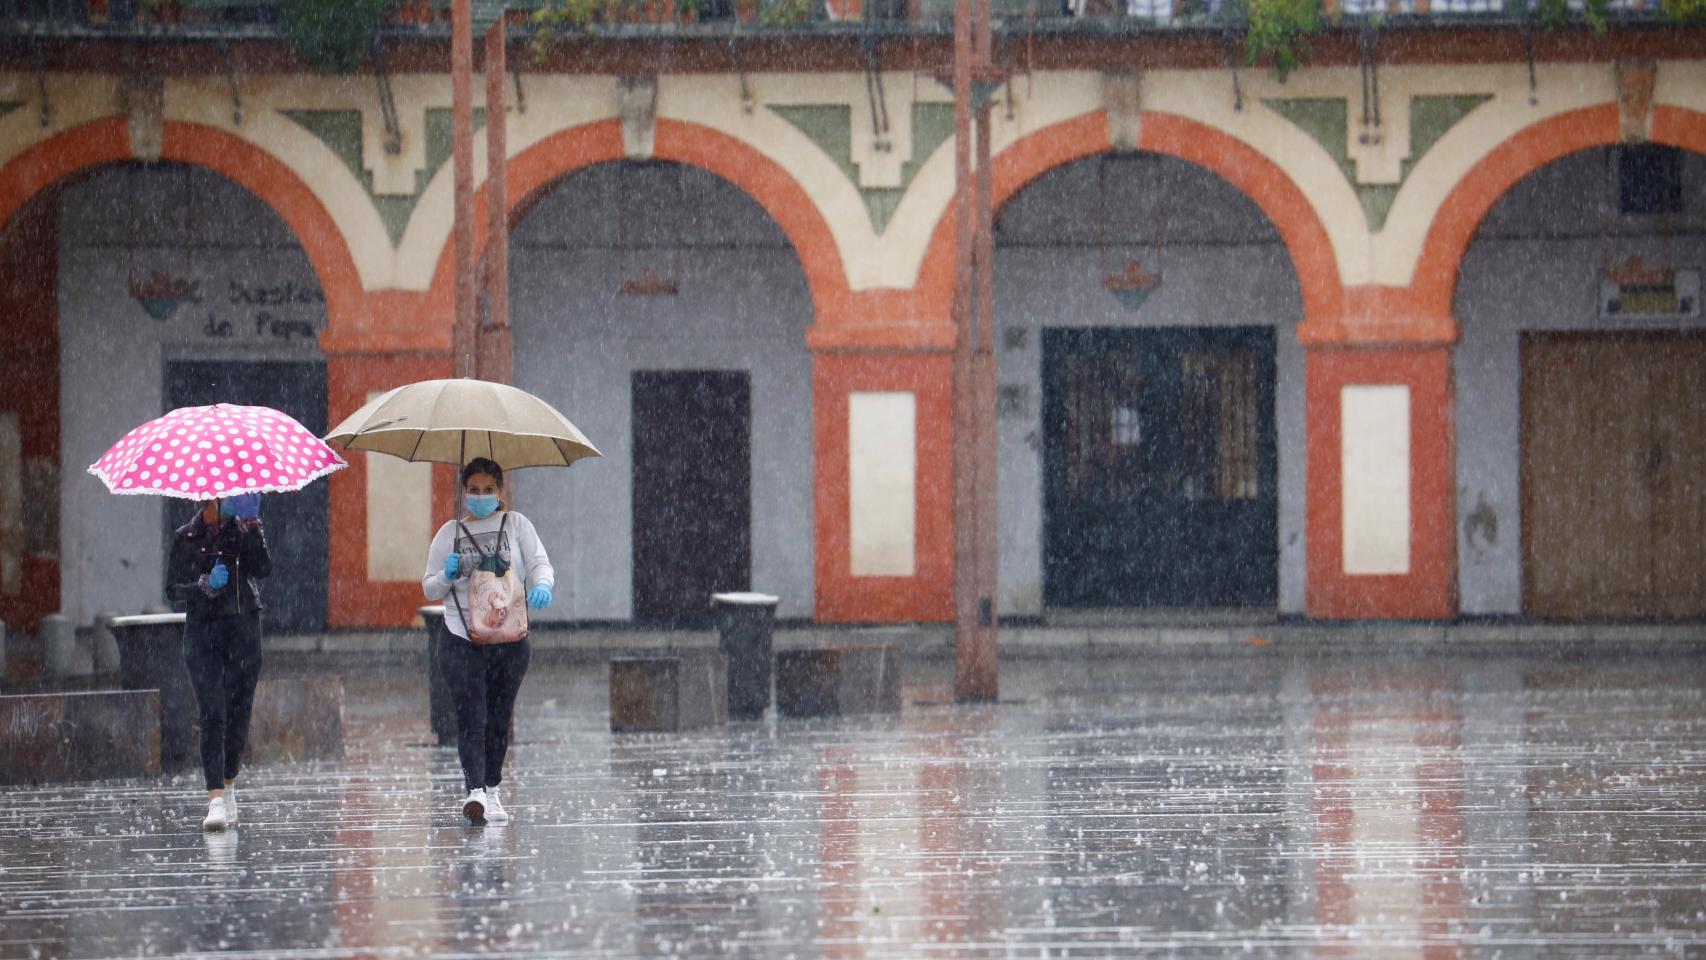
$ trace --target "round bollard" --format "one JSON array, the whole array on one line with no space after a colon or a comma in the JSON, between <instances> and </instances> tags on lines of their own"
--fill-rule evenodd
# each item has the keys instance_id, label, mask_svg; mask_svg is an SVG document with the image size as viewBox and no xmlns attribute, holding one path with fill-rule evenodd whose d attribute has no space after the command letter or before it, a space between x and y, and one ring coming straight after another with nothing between
<instances>
[{"instance_id":1,"label":"round bollard","mask_svg":"<svg viewBox=\"0 0 1706 960\"><path fill-rule=\"evenodd\" d=\"M719 648L727 657L727 686L728 714L731 719L760 719L771 702L772 638L775 610L780 598L758 593L737 592L713 594L711 600L719 631Z\"/></svg>"},{"instance_id":2,"label":"round bollard","mask_svg":"<svg viewBox=\"0 0 1706 960\"><path fill-rule=\"evenodd\" d=\"M114 617L108 622L118 648L120 687L127 690L155 689L159 691L160 723L160 758L162 771L174 772L186 766L195 752L193 740L196 705L183 655L184 613L169 613Z\"/></svg>"}]
</instances>

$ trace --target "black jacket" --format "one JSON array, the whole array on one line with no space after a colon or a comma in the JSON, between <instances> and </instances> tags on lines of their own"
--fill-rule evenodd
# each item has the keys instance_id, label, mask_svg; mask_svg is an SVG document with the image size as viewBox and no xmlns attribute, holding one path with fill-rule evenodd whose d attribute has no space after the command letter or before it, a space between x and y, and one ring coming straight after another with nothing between
<instances>
[{"instance_id":1,"label":"black jacket","mask_svg":"<svg viewBox=\"0 0 1706 960\"><path fill-rule=\"evenodd\" d=\"M262 606L256 581L271 574L271 561L260 519L223 521L216 527L208 527L198 514L193 520L175 531L168 559L166 591L174 609L185 613L193 620L260 610ZM209 593L205 585L205 577L222 557L230 574L230 581L223 589Z\"/></svg>"}]
</instances>

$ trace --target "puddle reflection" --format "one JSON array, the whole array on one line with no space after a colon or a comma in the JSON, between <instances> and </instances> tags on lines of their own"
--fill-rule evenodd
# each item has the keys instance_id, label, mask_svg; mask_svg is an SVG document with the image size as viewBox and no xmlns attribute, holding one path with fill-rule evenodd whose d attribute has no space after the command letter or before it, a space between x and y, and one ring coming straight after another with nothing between
<instances>
[{"instance_id":1,"label":"puddle reflection","mask_svg":"<svg viewBox=\"0 0 1706 960\"><path fill-rule=\"evenodd\" d=\"M609 735L594 666L549 668L524 704L505 801L516 817L507 827L470 828L455 816L453 752L426 745L423 692L391 675L350 675L353 744L341 762L248 772L241 826L224 834L200 834L193 783L98 784L0 792L0 956L287 952L333 957L439 953L586 957L741 956L863 958L1099 955L1143 951L1178 957L1222 955L1397 958L1681 956L1706 942L1706 708L1700 665L1692 661L1565 664L1516 660L1292 661L1250 656L1213 661L1017 663L1003 667L1008 703L968 708L942 703L926 664L899 715L739 724L680 735Z\"/></svg>"}]
</instances>

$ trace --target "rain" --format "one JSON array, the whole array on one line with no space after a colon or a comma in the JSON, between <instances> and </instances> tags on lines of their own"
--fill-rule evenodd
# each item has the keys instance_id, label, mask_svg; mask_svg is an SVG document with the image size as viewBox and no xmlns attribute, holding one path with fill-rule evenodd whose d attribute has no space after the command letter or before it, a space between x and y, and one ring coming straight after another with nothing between
<instances>
[{"instance_id":1,"label":"rain","mask_svg":"<svg viewBox=\"0 0 1706 960\"><path fill-rule=\"evenodd\" d=\"M1700 285L1706 235L1706 9L1695 0L16 0L0 5L0 960L125 957L1412 958L1706 957L1706 351Z\"/></svg>"},{"instance_id":2,"label":"rain","mask_svg":"<svg viewBox=\"0 0 1706 960\"><path fill-rule=\"evenodd\" d=\"M343 669L346 742L343 760L265 765L243 778L243 821L225 833L204 835L190 778L6 788L0 818L6 956L226 955L361 956L1095 956L1141 952L1170 956L1686 956L1706 939L1701 668L1690 661L1428 654L1394 661L1246 649L1075 658L1023 656L1004 664L1000 705L955 706L947 661L911 660L900 712L817 719L778 717L680 733L609 733L602 663L572 656L535 669L518 714L507 827L470 827L447 803L457 777L454 751L431 742L422 679L387 663ZM301 656L268 668L282 673L325 668Z\"/></svg>"}]
</instances>

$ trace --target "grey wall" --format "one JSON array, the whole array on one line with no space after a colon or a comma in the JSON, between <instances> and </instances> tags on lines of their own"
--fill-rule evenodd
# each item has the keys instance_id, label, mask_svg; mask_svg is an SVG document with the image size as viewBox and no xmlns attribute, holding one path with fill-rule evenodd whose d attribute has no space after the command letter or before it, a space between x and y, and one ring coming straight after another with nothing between
<instances>
[{"instance_id":1,"label":"grey wall","mask_svg":"<svg viewBox=\"0 0 1706 960\"><path fill-rule=\"evenodd\" d=\"M286 283L319 292L311 265L284 224L257 198L214 174L168 165L110 170L67 190L60 201L59 282L62 441L61 540L63 611L83 623L99 611L137 612L162 602L162 509L187 516L194 508L186 501L143 496L114 496L85 469L128 430L162 414L162 372L164 359L305 359L320 355L313 337L276 337L269 324L255 325L262 314L324 328L324 304L267 306L233 302L233 289L275 288ZM127 292L132 267L139 278L159 269L200 283L201 302L185 304L168 322L155 321Z\"/></svg>"},{"instance_id":2,"label":"grey wall","mask_svg":"<svg viewBox=\"0 0 1706 960\"><path fill-rule=\"evenodd\" d=\"M1000 610L1010 615L1042 612L1043 464L1040 329L1058 326L1160 327L1258 325L1276 327L1276 420L1279 498L1279 606L1283 612L1301 612L1304 603L1305 433L1303 358L1293 331L1302 317L1302 300L1290 259L1273 226L1249 199L1213 173L1175 159L1143 154L1102 164L1095 157L1054 171L1025 188L1000 214L996 229L995 311L998 328L1023 328L1025 347L1001 350L999 383L1023 390L1023 412L999 420ZM1127 311L1102 287L1102 278L1133 258L1156 270L1156 240L1163 236L1163 283L1138 312Z\"/></svg>"},{"instance_id":3,"label":"grey wall","mask_svg":"<svg viewBox=\"0 0 1706 960\"><path fill-rule=\"evenodd\" d=\"M519 223L512 239L511 318L515 333L515 382L561 409L605 455L565 471L517 471L515 485L519 506L535 522L558 569L559 598L547 613L557 619L626 619L632 616L632 473L631 378L633 371L680 369L747 371L750 377L752 420L752 587L782 597L779 615L804 618L813 612L812 367L803 337L813 312L803 273L784 235L759 206L730 184L701 170L669 164L611 164L590 169L558 184ZM619 287L648 267L679 280L678 297L623 296Z\"/></svg>"},{"instance_id":4,"label":"grey wall","mask_svg":"<svg viewBox=\"0 0 1706 960\"><path fill-rule=\"evenodd\" d=\"M1599 307L1601 268L1608 255L1616 263L1638 252L1649 266L1665 263L1665 217L1618 215L1612 150L1596 149L1566 157L1525 178L1494 205L1470 246L1461 270L1453 308L1462 334L1455 354L1460 608L1467 614L1518 614L1522 609L1520 422L1520 338L1522 331L1630 329L1601 320ZM1683 213L1669 218L1671 258L1677 269L1706 269L1706 158L1690 154L1683 157Z\"/></svg>"}]
</instances>

